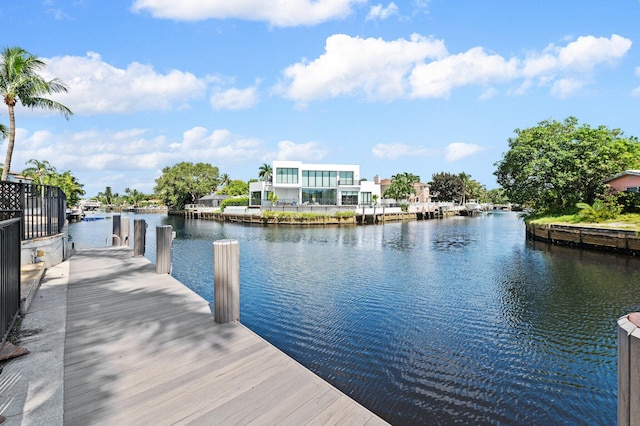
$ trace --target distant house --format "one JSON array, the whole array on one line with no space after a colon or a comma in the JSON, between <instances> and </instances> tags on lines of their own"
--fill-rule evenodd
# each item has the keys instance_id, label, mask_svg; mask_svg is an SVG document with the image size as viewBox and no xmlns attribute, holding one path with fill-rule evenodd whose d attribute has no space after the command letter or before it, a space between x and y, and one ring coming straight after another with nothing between
<instances>
[{"instance_id":1,"label":"distant house","mask_svg":"<svg viewBox=\"0 0 640 426\"><path fill-rule=\"evenodd\" d=\"M611 177L604 180L604 183L608 184L612 188L617 191L622 192L626 191L633 192L639 192L640 186L640 170L626 170Z\"/></svg>"},{"instance_id":2,"label":"distant house","mask_svg":"<svg viewBox=\"0 0 640 426\"><path fill-rule=\"evenodd\" d=\"M418 182L413 184L414 189L416 194L410 194L409 201L411 202L426 203L431 202L431 198L429 184ZM380 190L382 195L391 185L391 179L388 178L380 180L378 175L374 177L374 182L380 185Z\"/></svg>"},{"instance_id":3,"label":"distant house","mask_svg":"<svg viewBox=\"0 0 640 426\"><path fill-rule=\"evenodd\" d=\"M213 193L205 196L198 199L198 204L207 207L220 207L220 205L223 200L231 197L227 195L221 195Z\"/></svg>"},{"instance_id":4,"label":"distant house","mask_svg":"<svg viewBox=\"0 0 640 426\"><path fill-rule=\"evenodd\" d=\"M379 198L381 194L379 184L360 179L360 165L330 164L309 164L298 161L274 161L272 165L273 174L271 182L258 181L250 183L250 206L270 205L269 197L272 192L276 195L278 204L294 206L301 205L345 206L371 205L374 195Z\"/></svg>"},{"instance_id":5,"label":"distant house","mask_svg":"<svg viewBox=\"0 0 640 426\"><path fill-rule=\"evenodd\" d=\"M9 172L7 177L7 181L11 182L22 183L34 183L32 178L27 177L23 176L14 172Z\"/></svg>"}]
</instances>

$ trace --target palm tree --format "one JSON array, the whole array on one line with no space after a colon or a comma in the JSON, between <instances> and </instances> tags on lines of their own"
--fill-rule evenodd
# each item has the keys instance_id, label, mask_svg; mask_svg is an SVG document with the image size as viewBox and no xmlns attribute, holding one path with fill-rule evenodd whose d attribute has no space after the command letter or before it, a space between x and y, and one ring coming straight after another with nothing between
<instances>
[{"instance_id":1,"label":"palm tree","mask_svg":"<svg viewBox=\"0 0 640 426\"><path fill-rule=\"evenodd\" d=\"M221 175L220 180L220 184L223 188L224 187L228 186L231 182L230 176L226 173L225 173Z\"/></svg>"},{"instance_id":2,"label":"palm tree","mask_svg":"<svg viewBox=\"0 0 640 426\"><path fill-rule=\"evenodd\" d=\"M56 170L47 160L39 161L35 159L31 159L25 163L28 164L32 164L32 167L27 168L22 171L22 175L33 178L37 179L40 185L49 184L52 176L56 174Z\"/></svg>"},{"instance_id":3,"label":"palm tree","mask_svg":"<svg viewBox=\"0 0 640 426\"><path fill-rule=\"evenodd\" d=\"M471 175L468 174L464 172L460 172L458 176L459 177L462 184L462 194L461 205L465 204L467 200L467 195L469 195L469 185L471 181Z\"/></svg>"},{"instance_id":4,"label":"palm tree","mask_svg":"<svg viewBox=\"0 0 640 426\"><path fill-rule=\"evenodd\" d=\"M260 179L266 182L271 182L272 176L272 166L266 163L263 163L263 165L259 167L259 175L258 175Z\"/></svg>"},{"instance_id":5,"label":"palm tree","mask_svg":"<svg viewBox=\"0 0 640 426\"><path fill-rule=\"evenodd\" d=\"M15 130L16 130L14 109L18 100L25 106L31 108L42 108L61 112L67 120L73 114L70 109L60 103L42 96L57 93L67 92L67 88L58 78L48 81L42 78L37 72L46 66L45 62L19 47L10 47L3 50L0 54L0 92L8 109L10 122L9 131L9 138L4 166L2 173L1 180L6 180L11 167L11 162L15 141Z\"/></svg>"}]
</instances>

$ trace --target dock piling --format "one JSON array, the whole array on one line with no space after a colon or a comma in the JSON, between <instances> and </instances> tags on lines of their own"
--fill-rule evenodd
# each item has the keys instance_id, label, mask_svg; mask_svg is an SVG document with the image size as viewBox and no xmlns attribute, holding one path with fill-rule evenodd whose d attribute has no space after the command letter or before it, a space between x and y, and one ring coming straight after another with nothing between
<instances>
[{"instance_id":1,"label":"dock piling","mask_svg":"<svg viewBox=\"0 0 640 426\"><path fill-rule=\"evenodd\" d=\"M239 244L237 240L226 239L213 242L214 298L214 319L216 323L222 324L240 320L240 257Z\"/></svg>"},{"instance_id":2,"label":"dock piling","mask_svg":"<svg viewBox=\"0 0 640 426\"><path fill-rule=\"evenodd\" d=\"M171 225L156 226L156 241L157 245L156 254L156 274L170 274L172 266L172 250L173 234Z\"/></svg>"},{"instance_id":3,"label":"dock piling","mask_svg":"<svg viewBox=\"0 0 640 426\"><path fill-rule=\"evenodd\" d=\"M134 256L144 256L146 247L146 231L147 225L145 219L134 219Z\"/></svg>"},{"instance_id":4,"label":"dock piling","mask_svg":"<svg viewBox=\"0 0 640 426\"><path fill-rule=\"evenodd\" d=\"M618 321L618 420L617 424L621 426L626 426L638 424L640 417L640 313L632 313L622 317Z\"/></svg>"}]
</instances>

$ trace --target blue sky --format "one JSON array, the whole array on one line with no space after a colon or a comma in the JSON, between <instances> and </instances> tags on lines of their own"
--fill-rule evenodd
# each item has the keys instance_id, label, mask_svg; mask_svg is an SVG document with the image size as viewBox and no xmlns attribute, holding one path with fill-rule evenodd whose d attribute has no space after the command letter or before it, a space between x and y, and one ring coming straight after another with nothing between
<instances>
[{"instance_id":1,"label":"blue sky","mask_svg":"<svg viewBox=\"0 0 640 426\"><path fill-rule=\"evenodd\" d=\"M260 164L277 160L298 160L309 163L360 164L362 178L385 177L404 172L417 174L427 183L435 172L467 173L490 189L497 187L493 172L515 130L534 126L542 120L576 116L581 123L622 129L627 136L640 136L640 4L639 0L533 1L493 0L419 0L384 2L361 0L120 0L27 0L0 4L4 39L1 47L18 46L47 61L47 77L59 77L71 90L55 98L76 113L70 120L41 111L17 109L17 137L11 170L21 171L29 159L47 160L60 171L71 170L91 197L108 186L121 194L127 186L150 194L162 168L184 161L211 163L235 179L256 178ZM6 109L0 109L0 123L9 124Z\"/></svg>"}]
</instances>

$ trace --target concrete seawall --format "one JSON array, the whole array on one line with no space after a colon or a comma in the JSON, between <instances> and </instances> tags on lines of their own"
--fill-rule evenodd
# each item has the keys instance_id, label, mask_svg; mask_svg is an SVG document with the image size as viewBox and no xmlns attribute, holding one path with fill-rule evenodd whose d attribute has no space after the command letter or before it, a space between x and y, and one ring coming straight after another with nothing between
<instances>
[{"instance_id":1,"label":"concrete seawall","mask_svg":"<svg viewBox=\"0 0 640 426\"><path fill-rule=\"evenodd\" d=\"M640 232L620 229L611 229L569 225L549 224L532 224L528 223L526 226L526 235L528 239L556 244L624 254L631 255L640 255Z\"/></svg>"}]
</instances>

